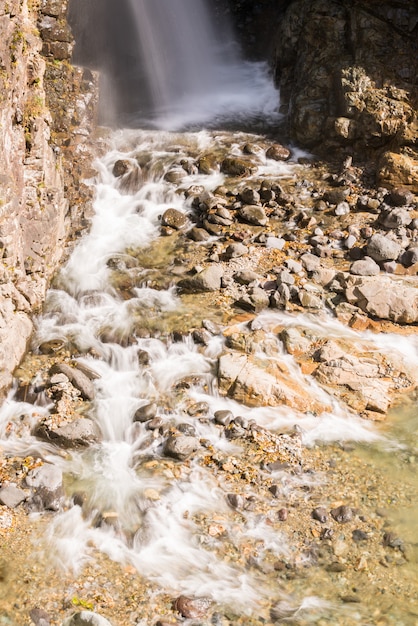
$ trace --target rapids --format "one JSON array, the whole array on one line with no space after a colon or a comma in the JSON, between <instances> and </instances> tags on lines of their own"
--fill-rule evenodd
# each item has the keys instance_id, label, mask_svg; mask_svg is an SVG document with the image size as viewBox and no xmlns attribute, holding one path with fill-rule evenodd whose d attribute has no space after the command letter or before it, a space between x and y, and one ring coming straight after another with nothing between
<instances>
[{"instance_id":1,"label":"rapids","mask_svg":"<svg viewBox=\"0 0 418 626\"><path fill-rule=\"evenodd\" d=\"M313 396L331 407L329 411L319 415L302 413L288 407L248 407L220 395L217 388L216 364L225 344L225 321L217 307L203 311L198 298L185 304L174 287L173 260L158 261L164 269L167 285L157 289L149 279L149 268L138 263L140 255L151 257L160 237L161 215L171 207L191 218L195 209L184 190L198 184L210 191L225 183L225 176L218 171L204 176L192 167L179 186L167 180L166 174L183 160L196 161L208 148L238 154L240 144L258 142L260 136L219 130L227 120L248 125L261 118L274 127L279 119L278 96L264 65L243 62L236 50L222 47L203 0L131 1L155 108L151 119L142 119L143 127L152 126L155 130L121 130L113 132L109 152L96 163L97 177L90 181L95 193L95 212L91 226L57 276L36 323L31 352L40 365L39 374L20 369L34 388L46 385L42 346L48 343L63 347L63 353L94 373L95 399L83 410L101 432L101 441L87 448L63 451L33 435L35 423L53 409L47 396L40 393L34 404L18 401L13 390L0 412L0 442L6 456L36 457L62 468L65 478L65 501L60 511L49 516L47 528L37 547L44 549L49 566L78 574L101 554L132 569L172 599L182 593L215 604L231 623L262 623L277 622L329 624L412 624L397 607L388 609L391 621L373 621L379 603L372 599L353 608L341 602L342 577L325 583L321 573L310 573L311 557L297 530L287 531L268 510L272 499L263 484L270 479L262 468L259 482L249 480L244 494L249 506L238 511L229 505L227 496L237 488L234 471L251 474L253 450L228 439L211 417L216 411L227 410L266 429L268 445L274 445L276 433L285 433L292 451L295 440L307 448L311 464L319 471L302 471L287 475L281 470L273 470L284 503L293 503L302 516L310 491L318 488L318 501L325 501L325 464L316 460L324 444L330 456L344 457L344 446L355 445L360 457L384 459L389 473L398 456L416 457L411 434L394 433L357 417L300 371L290 354L286 356L289 371ZM349 343L367 339L379 350L401 351L415 366L418 362L417 340L353 331L325 314L310 316L268 311L260 313L253 323L269 334L275 353L262 355L272 360L283 350L273 331L276 326L316 329L328 337L344 337ZM200 444L199 452L184 464L164 456L164 433L177 426L192 429ZM220 326L206 346L198 346L187 332L177 341L171 332L179 319L208 319ZM291 162L283 163L264 158L252 178L295 181L303 166L297 162L295 148ZM115 162L142 163L142 182L136 189L125 189L114 172ZM161 428L150 431L144 422L132 422L136 411L151 402L157 405ZM112 283L118 267L134 269L135 285L124 292ZM294 554L304 574L279 578L280 563ZM202 418L194 418L191 408L199 405L208 407ZM359 482L363 490L369 466L361 466ZM408 466L400 467L398 480L410 479ZM368 496L352 487L357 502ZM148 354L147 363L138 360L138 350ZM340 459L349 476L351 460ZM204 125L207 130L175 132ZM134 623L141 626L148 622L140 617ZM41 516L33 514L34 527ZM250 502L261 500L253 510Z\"/></svg>"}]
</instances>

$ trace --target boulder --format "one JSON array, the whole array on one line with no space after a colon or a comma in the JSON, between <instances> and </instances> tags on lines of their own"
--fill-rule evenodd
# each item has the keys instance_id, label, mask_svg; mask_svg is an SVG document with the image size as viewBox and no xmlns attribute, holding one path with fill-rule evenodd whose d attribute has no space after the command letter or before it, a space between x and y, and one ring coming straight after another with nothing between
<instances>
[{"instance_id":1,"label":"boulder","mask_svg":"<svg viewBox=\"0 0 418 626\"><path fill-rule=\"evenodd\" d=\"M89 446L101 440L101 433L96 423L91 419L80 417L72 421L61 417L53 414L52 419L41 420L35 428L34 435L43 440L54 444L65 449L80 448Z\"/></svg>"},{"instance_id":2,"label":"boulder","mask_svg":"<svg viewBox=\"0 0 418 626\"><path fill-rule=\"evenodd\" d=\"M177 285L181 292L188 293L210 292L219 290L221 287L221 281L223 274L223 270L221 266L217 264L214 264L209 266L194 276L180 280Z\"/></svg>"},{"instance_id":3,"label":"boulder","mask_svg":"<svg viewBox=\"0 0 418 626\"><path fill-rule=\"evenodd\" d=\"M418 322L418 288L416 281L383 275L378 277L350 278L345 293L348 302L357 306L370 316L402 324L414 324Z\"/></svg>"},{"instance_id":4,"label":"boulder","mask_svg":"<svg viewBox=\"0 0 418 626\"><path fill-rule=\"evenodd\" d=\"M374 261L379 262L391 260L396 260L399 256L403 248L395 241L387 236L379 234L375 234L370 239L367 246L367 253Z\"/></svg>"}]
</instances>

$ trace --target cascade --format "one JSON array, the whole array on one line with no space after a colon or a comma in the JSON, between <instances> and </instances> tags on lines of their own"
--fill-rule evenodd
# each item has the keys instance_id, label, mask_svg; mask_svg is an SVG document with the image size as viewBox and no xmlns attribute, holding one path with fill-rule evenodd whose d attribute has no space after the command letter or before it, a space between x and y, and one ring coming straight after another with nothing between
<instances>
[{"instance_id":1,"label":"cascade","mask_svg":"<svg viewBox=\"0 0 418 626\"><path fill-rule=\"evenodd\" d=\"M410 437L401 433L399 442L360 417L347 400L359 399L357 377L351 388L344 378L340 395L311 370L341 360L355 377L357 367L378 378L369 402L380 403L389 384L387 371L396 371L400 387L412 383L418 360L418 340L389 333L383 336L349 327L330 315L327 305L337 295L319 287L300 259L308 246L304 224L316 219L317 179L294 146L290 151L266 136L224 128L230 125L258 128L258 121L277 127L279 98L265 64L243 60L226 25L218 26L206 0L129 0L136 56L132 66L150 93L150 107L129 109L130 126L111 133L109 151L96 162L95 211L90 228L56 278L36 326L30 353L16 374L16 386L0 411L0 445L7 456L24 458L23 471L14 475L33 519L40 556L38 571L63 568L63 578L36 592L58 624L58 605L67 610L95 606L117 626L177 623L179 615L191 623L219 624L326 623L353 626L387 612L395 624L402 613L390 594L375 601L375 590L394 569L378 570L386 550L399 547L390 532L386 547L380 538L387 524L374 510L395 481L389 476L383 485L371 477L369 448L405 481L398 505L402 514L414 491L409 466L396 464L417 454ZM407 560L400 551L390 558L403 567L402 583L407 590L417 561L416 551ZM323 230L335 232L339 216L328 216ZM317 273L330 270L311 254ZM374 588L365 577L375 568L377 580ZM363 586L364 602L359 604L356 588ZM317 443L329 445L326 452L314 448ZM351 441L358 446L349 458ZM53 486L45 475L53 472Z\"/></svg>"}]
</instances>

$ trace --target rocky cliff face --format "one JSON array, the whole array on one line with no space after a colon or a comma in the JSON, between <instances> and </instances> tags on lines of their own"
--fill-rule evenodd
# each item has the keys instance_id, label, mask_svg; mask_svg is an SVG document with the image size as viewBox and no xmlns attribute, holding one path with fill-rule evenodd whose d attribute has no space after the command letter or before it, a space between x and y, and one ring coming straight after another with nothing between
<instances>
[{"instance_id":1,"label":"rocky cliff face","mask_svg":"<svg viewBox=\"0 0 418 626\"><path fill-rule=\"evenodd\" d=\"M83 226L84 215L89 207L89 191L80 180L87 174L87 163L91 161L91 147L89 136L94 119L96 96L95 78L93 74L71 66L72 36L66 21L67 2L60 0L9 0L0 6L0 312L0 394L11 384L11 373L21 358L32 331L31 313L40 307L50 280L72 235Z\"/></svg>"},{"instance_id":2,"label":"rocky cliff face","mask_svg":"<svg viewBox=\"0 0 418 626\"><path fill-rule=\"evenodd\" d=\"M291 2L279 2L278 5L286 5L286 11L279 25L274 62L275 76L280 87L283 110L288 116L290 133L298 143L328 156L342 153L354 155L356 159L376 161L378 182L387 185L406 184L418 191L418 5L408 0L389 2L378 0L295 0Z\"/></svg>"}]
</instances>

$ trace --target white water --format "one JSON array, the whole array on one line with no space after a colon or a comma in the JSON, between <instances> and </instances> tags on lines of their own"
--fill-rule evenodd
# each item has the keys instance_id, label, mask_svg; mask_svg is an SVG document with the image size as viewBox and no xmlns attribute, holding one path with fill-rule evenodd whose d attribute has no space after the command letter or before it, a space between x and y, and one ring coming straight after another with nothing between
<instances>
[{"instance_id":1,"label":"white water","mask_svg":"<svg viewBox=\"0 0 418 626\"><path fill-rule=\"evenodd\" d=\"M267 119L272 123L279 119L278 109L279 101L278 94L272 83L266 64L246 62L242 59L224 16L220 25L215 23L210 4L203 0L129 0L137 32L139 52L152 102L152 113L150 118L139 111L138 118L144 124L163 129L173 130L211 124L213 120L247 124L256 119Z\"/></svg>"},{"instance_id":2,"label":"white water","mask_svg":"<svg viewBox=\"0 0 418 626\"><path fill-rule=\"evenodd\" d=\"M156 337L140 338L134 331L147 317L156 318L182 309L174 290L158 291L145 287L134 288L131 299L123 300L109 284L109 258L126 258L126 248L146 248L159 234L159 215L170 205L189 214L190 202L163 178L165 171L184 154L198 156L211 137L206 133L182 135L154 132L116 133L116 147L98 163L96 211L90 233L82 239L58 278L58 288L49 291L44 316L38 319L35 345L54 339L72 342L86 356L78 358L97 373L95 401L89 415L101 428L103 444L65 457L51 445L42 443L30 434L34 424L48 409L15 402L12 395L2 408L0 423L2 446L9 454L36 454L62 467L71 480L70 493L81 490L88 494L85 507L72 506L54 518L45 542L55 564L78 570L98 549L116 561L132 565L171 594L182 593L211 598L242 613L255 614L267 599L285 601L282 591L272 590L262 574L251 571L237 558L235 562L223 555L223 536L238 554L244 545L257 545L259 559L266 551L278 557L288 554L289 540L250 511L242 511L239 532L225 498L232 486L196 461L179 466L175 475L161 456L162 436L152 436L143 424L131 424L136 409L151 400L158 403L163 420L170 424L189 423L195 427L198 439L207 440L216 451L240 458L240 447L224 438L212 420L200 421L187 415L188 401L207 401L210 415L218 409L228 409L274 431L300 425L304 444L335 440L373 441L379 439L374 427L350 413L300 372L292 357L286 357L293 376L304 380L312 395L332 405L332 412L318 416L301 414L286 407L248 408L216 394L214 365L223 348L223 337L215 337L204 352L189 339L176 343ZM303 327L355 341L363 338L375 343L377 349L402 349L412 362L417 363L417 346L408 339L407 351L398 338L357 333L326 317L293 316L283 313L264 312L255 323L268 332L278 325ZM135 194L122 193L111 171L116 160L151 153L153 161L165 164L157 178L154 173ZM291 177L297 165L268 162L259 165L262 176ZM311 476L285 477L277 476L287 497L313 480ZM179 402L173 400L173 385L190 375L197 381ZM196 519L221 520L224 531L219 537L208 535ZM207 178L196 174L187 178L184 187L197 183L216 186L223 182L220 174ZM103 329L110 329L115 337L134 337L133 344L125 346L100 339ZM244 137L216 134L212 141L234 145ZM322 604L308 598L295 605L294 612ZM138 349L146 350L151 358L148 366L139 365L137 355ZM115 521L97 526L94 522L99 512ZM257 496L256 490L247 490L246 497ZM282 350L277 340L277 354Z\"/></svg>"}]
</instances>

